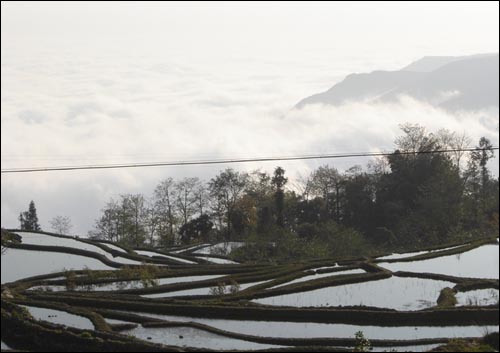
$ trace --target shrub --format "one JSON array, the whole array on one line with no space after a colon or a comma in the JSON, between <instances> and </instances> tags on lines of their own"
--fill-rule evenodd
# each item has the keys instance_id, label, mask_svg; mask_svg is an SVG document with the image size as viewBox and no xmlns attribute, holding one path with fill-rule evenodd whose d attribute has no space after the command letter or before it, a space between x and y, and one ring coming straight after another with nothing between
<instances>
[{"instance_id":1,"label":"shrub","mask_svg":"<svg viewBox=\"0 0 500 353\"><path fill-rule=\"evenodd\" d=\"M210 295L216 296L220 296L224 295L226 291L226 287L225 283L221 282L220 282L215 286L210 288Z\"/></svg>"},{"instance_id":2,"label":"shrub","mask_svg":"<svg viewBox=\"0 0 500 353\"><path fill-rule=\"evenodd\" d=\"M455 296L455 293L452 288L446 287L442 289L438 298L437 301L438 306L443 307L451 307L456 305L457 304L457 300Z\"/></svg>"},{"instance_id":3,"label":"shrub","mask_svg":"<svg viewBox=\"0 0 500 353\"><path fill-rule=\"evenodd\" d=\"M240 285L233 279L232 279L230 284L229 293L234 294L240 291Z\"/></svg>"},{"instance_id":4,"label":"shrub","mask_svg":"<svg viewBox=\"0 0 500 353\"><path fill-rule=\"evenodd\" d=\"M68 291L74 291L76 288L76 275L74 271L66 271L65 275L66 279L66 283L65 283L67 292Z\"/></svg>"},{"instance_id":5,"label":"shrub","mask_svg":"<svg viewBox=\"0 0 500 353\"><path fill-rule=\"evenodd\" d=\"M364 335L362 331L357 331L355 334L355 340L356 344L354 350L356 352L366 352L370 350L371 349L371 345L368 339L364 337Z\"/></svg>"}]
</instances>

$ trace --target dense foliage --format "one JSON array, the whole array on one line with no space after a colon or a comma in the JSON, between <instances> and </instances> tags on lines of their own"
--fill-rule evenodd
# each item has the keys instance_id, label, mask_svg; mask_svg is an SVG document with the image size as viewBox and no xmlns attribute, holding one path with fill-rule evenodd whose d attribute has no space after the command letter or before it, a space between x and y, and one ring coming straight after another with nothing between
<instances>
[{"instance_id":1,"label":"dense foliage","mask_svg":"<svg viewBox=\"0 0 500 353\"><path fill-rule=\"evenodd\" d=\"M20 229L25 230L31 230L38 231L42 230L38 222L38 218L36 209L33 199L31 202L30 200L28 211L22 212L20 214L18 220L19 218L20 224Z\"/></svg>"},{"instance_id":2,"label":"dense foliage","mask_svg":"<svg viewBox=\"0 0 500 353\"><path fill-rule=\"evenodd\" d=\"M468 138L445 130L430 134L422 126L406 124L402 126L403 135L397 138L395 151L388 156L372 162L365 168L356 165L342 173L330 165L322 166L290 187L284 169L278 166L272 176L259 171L248 173L225 169L205 184L197 178L188 178L178 181L168 178L160 182L151 198L147 199L142 195L123 195L107 204L91 235L95 237L134 245L167 246L212 241L247 240L250 245L238 251L238 255L249 260L276 258L282 259L357 254L365 248L418 247L498 233L498 179L493 179L486 163L494 156L491 144L486 138L481 138L477 150L469 154L459 151L468 145ZM438 152L444 149L458 150L452 153Z\"/></svg>"}]
</instances>

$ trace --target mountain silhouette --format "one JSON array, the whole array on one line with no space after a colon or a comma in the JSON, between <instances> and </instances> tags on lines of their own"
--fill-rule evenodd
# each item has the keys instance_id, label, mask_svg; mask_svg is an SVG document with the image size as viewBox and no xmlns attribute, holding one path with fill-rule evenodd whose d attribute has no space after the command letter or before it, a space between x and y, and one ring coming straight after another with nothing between
<instances>
[{"instance_id":1,"label":"mountain silhouette","mask_svg":"<svg viewBox=\"0 0 500 353\"><path fill-rule=\"evenodd\" d=\"M302 100L295 106L299 109L309 104L340 105L350 102L395 102L402 96L409 96L416 99L450 111L487 109L499 106L499 54L480 54L460 57L444 56L425 57L412 63L398 71L376 71L369 73L347 75L345 79L325 92L313 95Z\"/></svg>"}]
</instances>

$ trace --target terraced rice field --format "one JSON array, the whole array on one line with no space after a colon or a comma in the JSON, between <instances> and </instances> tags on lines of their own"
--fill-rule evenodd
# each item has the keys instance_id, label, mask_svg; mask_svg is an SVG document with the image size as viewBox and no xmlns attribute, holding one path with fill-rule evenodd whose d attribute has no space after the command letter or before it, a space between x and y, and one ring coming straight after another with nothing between
<instances>
[{"instance_id":1,"label":"terraced rice field","mask_svg":"<svg viewBox=\"0 0 500 353\"><path fill-rule=\"evenodd\" d=\"M360 331L370 340L373 351L425 351L458 337L481 337L487 332L498 331L498 244L495 240L402 254L391 254L371 259L326 259L319 261L281 265L245 264L227 256L231 250L240 247L242 243L204 244L171 250L139 249L126 249L116 245L42 233L16 232L22 238L20 243L12 242L2 256L2 348L41 350L82 347L96 351L147 351L238 350L253 351L269 349L284 351L299 350L310 351L317 347L333 351L351 350L356 345L355 334ZM457 306L441 307L436 303L443 288L452 288L457 300Z\"/></svg>"}]
</instances>

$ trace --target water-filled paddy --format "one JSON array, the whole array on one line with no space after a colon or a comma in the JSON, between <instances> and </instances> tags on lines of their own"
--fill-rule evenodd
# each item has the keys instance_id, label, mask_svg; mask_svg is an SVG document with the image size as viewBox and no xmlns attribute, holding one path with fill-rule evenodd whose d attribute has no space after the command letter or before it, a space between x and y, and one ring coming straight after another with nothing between
<instances>
[{"instance_id":1,"label":"water-filled paddy","mask_svg":"<svg viewBox=\"0 0 500 353\"><path fill-rule=\"evenodd\" d=\"M55 324L59 324L74 327L81 329L89 330L93 330L94 326L88 318L68 313L63 311L36 307L23 305L22 307L26 308L35 319L47 321Z\"/></svg>"},{"instance_id":2,"label":"water-filled paddy","mask_svg":"<svg viewBox=\"0 0 500 353\"><path fill-rule=\"evenodd\" d=\"M44 246L59 246L73 248L77 249L91 251L103 255L112 261L122 264L140 265L142 262L121 257L115 257L110 253L104 250L97 246L82 242L76 239L64 238L52 236L44 234L27 232L15 232L22 237L22 243L26 244Z\"/></svg>"},{"instance_id":3,"label":"water-filled paddy","mask_svg":"<svg viewBox=\"0 0 500 353\"><path fill-rule=\"evenodd\" d=\"M170 321L196 322L226 331L254 336L292 338L354 338L355 332L362 331L367 339L394 339L398 340L467 337L481 337L487 332L498 331L498 326L490 325L430 327L426 326L407 326L393 327L354 325L331 323L276 322L249 320L231 320L134 313ZM455 286L452 282L417 278L393 276L387 279L328 287L253 300L257 303L282 306L296 307L370 306L400 310L417 310L434 306L442 288ZM92 258L72 254L14 249L8 249L2 257L2 283L30 276L59 272L65 269L113 269ZM189 327L149 328L139 326L124 332L149 342L217 350L228 349L251 350L279 347L267 344L260 344L232 338ZM393 270L390 266L427 266L425 271L414 269L406 271L438 273L443 270L442 260L454 272L448 273L457 276L456 272L482 274L474 277L498 278L498 245L486 245L462 254L411 262L382 263L378 265ZM233 261L214 257L222 243L205 247L196 257L234 265L227 270L219 270L227 274L171 277L158 279L159 286L177 283L188 283L213 279L228 282L224 277L230 273L256 276L248 278L260 278L267 271L265 265L251 266L245 265L241 271ZM274 287L280 287L343 275L367 273L361 268L347 269L329 262L309 262L299 268L306 275ZM30 308L36 318L60 324L92 330L94 325L87 318L57 310ZM26 243L40 242L39 245L58 245L94 251L115 260L110 253L91 244L87 244L74 239L64 239L30 233L25 233ZM458 305L489 305L498 303L498 290L482 289L457 294ZM213 289L221 289L216 285L197 284L205 287L143 295L148 298L167 298L192 295L215 295ZM142 284L137 281L112 282L101 286L75 288L78 290L111 291L122 289L142 288ZM423 351L436 345L374 347L373 351ZM163 256L195 265L193 261L145 250L136 250L142 256ZM255 286L273 281L269 280L242 284L238 287L240 291ZM47 299L61 294L28 292L27 296L42 296ZM131 305L137 297L115 294ZM297 273L293 267L290 271L276 271L276 267L270 266L268 270L283 274ZM43 286L53 291L66 290L65 285L57 286ZM52 241L59 240L71 242L64 244L50 244L41 241L48 239ZM130 323L122 320L105 319L110 324ZM64 295L77 296L101 295L77 293ZM226 295L232 291L229 283L224 287ZM393 254L383 258L399 259L399 254ZM204 264L199 264L200 273L205 273ZM337 272L317 273L333 269L342 270ZM400 254L405 257L425 252ZM222 304L228 297L220 297ZM206 305L202 300L195 305ZM106 300L100 300L105 307ZM169 276L170 272L160 272ZM105 245L113 248L113 244Z\"/></svg>"},{"instance_id":4,"label":"water-filled paddy","mask_svg":"<svg viewBox=\"0 0 500 353\"><path fill-rule=\"evenodd\" d=\"M450 282L416 278L403 278L394 276L387 279L328 287L307 291L253 300L254 302L262 304L281 306L310 307L331 306L370 306L388 308L399 310L416 310L431 307L436 305L436 301L442 288L452 286L455 284Z\"/></svg>"},{"instance_id":5,"label":"water-filled paddy","mask_svg":"<svg viewBox=\"0 0 500 353\"><path fill-rule=\"evenodd\" d=\"M236 320L202 318L145 313L133 313L144 316L167 321L188 322L195 322L203 324L227 331L255 336L268 337L297 338L353 338L356 331L363 331L365 337L372 339L398 339L403 340L433 338L462 337L478 337L483 336L485 330L493 331L498 330L498 326L407 326L391 327L363 325L335 324L300 322Z\"/></svg>"},{"instance_id":6,"label":"water-filled paddy","mask_svg":"<svg viewBox=\"0 0 500 353\"><path fill-rule=\"evenodd\" d=\"M216 264L237 264L239 263L231 260L207 256L196 256L196 258L205 260L206 261Z\"/></svg>"},{"instance_id":7,"label":"water-filled paddy","mask_svg":"<svg viewBox=\"0 0 500 353\"><path fill-rule=\"evenodd\" d=\"M190 247L174 250L168 252L170 252L176 254L177 254L190 251L194 249L202 248L210 246L210 244L206 243L207 244L203 244L195 245Z\"/></svg>"},{"instance_id":8,"label":"water-filled paddy","mask_svg":"<svg viewBox=\"0 0 500 353\"><path fill-rule=\"evenodd\" d=\"M122 320L110 319L106 318L105 320L108 324L112 325L123 324L134 324L131 322Z\"/></svg>"},{"instance_id":9,"label":"water-filled paddy","mask_svg":"<svg viewBox=\"0 0 500 353\"><path fill-rule=\"evenodd\" d=\"M126 252L127 251L122 248L116 245L108 243L101 243L101 244L106 246L114 250L126 253Z\"/></svg>"},{"instance_id":10,"label":"water-filled paddy","mask_svg":"<svg viewBox=\"0 0 500 353\"><path fill-rule=\"evenodd\" d=\"M304 282L312 280L314 280L327 277L333 277L341 275L354 274L360 274L365 273L367 272L361 269L353 269L351 270L339 271L337 272L319 273L311 275L304 276L296 279L276 286L270 287L270 289L273 288L277 288L292 284Z\"/></svg>"},{"instance_id":11,"label":"water-filled paddy","mask_svg":"<svg viewBox=\"0 0 500 353\"><path fill-rule=\"evenodd\" d=\"M392 271L424 272L442 274L460 277L485 278L499 279L499 249L498 245L485 245L471 250L464 253L457 254L417 261L405 262L381 263L377 264Z\"/></svg>"},{"instance_id":12,"label":"water-filled paddy","mask_svg":"<svg viewBox=\"0 0 500 353\"><path fill-rule=\"evenodd\" d=\"M328 266L324 266L316 268L312 268L311 270L318 271L323 270L327 270L341 267L337 264L333 264L335 265Z\"/></svg>"},{"instance_id":13,"label":"water-filled paddy","mask_svg":"<svg viewBox=\"0 0 500 353\"><path fill-rule=\"evenodd\" d=\"M196 262L180 258L166 255L151 251L141 250L134 250L137 254L146 256L150 257L154 257L154 256L158 257L162 258L161 257L177 261L182 263L191 264L196 264Z\"/></svg>"},{"instance_id":14,"label":"water-filled paddy","mask_svg":"<svg viewBox=\"0 0 500 353\"><path fill-rule=\"evenodd\" d=\"M243 246L246 243L242 242L222 242L224 243L220 243L197 250L192 253L197 254L203 254L207 255L214 254L221 254L226 255L232 252L233 250Z\"/></svg>"},{"instance_id":15,"label":"water-filled paddy","mask_svg":"<svg viewBox=\"0 0 500 353\"><path fill-rule=\"evenodd\" d=\"M207 287L190 289L178 291L150 294L146 295L142 295L142 297L153 298L158 298L178 296L204 295L212 295L212 288L217 287L215 286L213 287ZM239 291L267 282L268 281L259 281L261 282L256 282L243 284L239 285L237 289ZM229 283L225 288L225 294L231 293L231 286Z\"/></svg>"},{"instance_id":16,"label":"water-filled paddy","mask_svg":"<svg viewBox=\"0 0 500 353\"><path fill-rule=\"evenodd\" d=\"M281 346L274 345L255 343L214 334L206 331L194 328L188 327L149 328L140 326L134 329L125 331L122 333L131 335L138 338L152 342L169 345L192 347L217 350L252 350L272 348L276 348Z\"/></svg>"},{"instance_id":17,"label":"water-filled paddy","mask_svg":"<svg viewBox=\"0 0 500 353\"><path fill-rule=\"evenodd\" d=\"M379 257L378 256L377 260L381 260L398 259L411 257L424 254L428 254L436 252L441 251L449 250L461 247L463 245L460 245L456 246L426 251L411 252L405 253L394 253L390 255Z\"/></svg>"},{"instance_id":18,"label":"water-filled paddy","mask_svg":"<svg viewBox=\"0 0 500 353\"><path fill-rule=\"evenodd\" d=\"M122 282L116 282L104 284L99 284L91 286L78 286L73 290L82 291L86 291L90 290L95 291L110 291L130 289L142 288L143 286L140 281L126 281ZM163 285L190 282L194 282L218 278L224 277L224 275L203 275L199 276L187 276L179 277L161 278L157 279L157 285ZM67 290L65 285L43 285L30 288L30 290L38 290L36 289L55 291L63 291Z\"/></svg>"},{"instance_id":19,"label":"water-filled paddy","mask_svg":"<svg viewBox=\"0 0 500 353\"><path fill-rule=\"evenodd\" d=\"M86 268L94 270L116 270L104 264L97 259L76 255L63 253L39 251L26 250L9 248L1 257L1 282L6 283L29 277L67 270L82 270Z\"/></svg>"},{"instance_id":20,"label":"water-filled paddy","mask_svg":"<svg viewBox=\"0 0 500 353\"><path fill-rule=\"evenodd\" d=\"M460 292L456 294L457 301L457 305L467 305L465 306L476 305L482 306L489 305L498 304L499 296L499 289L479 289L481 290L476 290L464 292Z\"/></svg>"}]
</instances>

